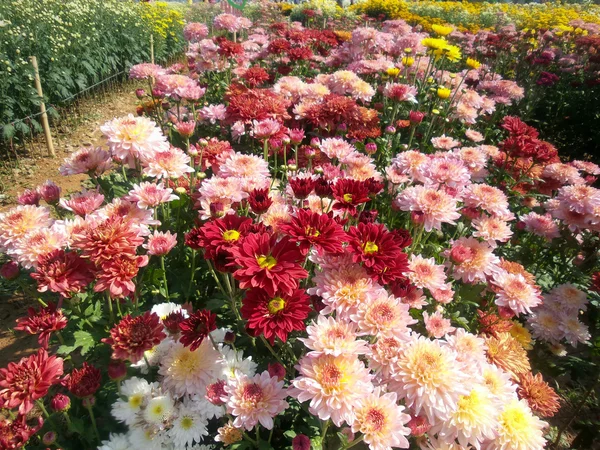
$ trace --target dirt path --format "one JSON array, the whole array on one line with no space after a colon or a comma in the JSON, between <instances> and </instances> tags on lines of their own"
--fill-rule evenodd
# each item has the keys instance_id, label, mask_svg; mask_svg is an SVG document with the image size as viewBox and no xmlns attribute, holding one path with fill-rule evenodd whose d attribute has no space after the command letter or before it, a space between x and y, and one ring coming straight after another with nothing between
<instances>
[{"instance_id":1,"label":"dirt path","mask_svg":"<svg viewBox=\"0 0 600 450\"><path fill-rule=\"evenodd\" d=\"M135 90L138 86L134 83L129 82L100 97L92 98L83 101L79 108L82 116L81 123L71 129L66 134L55 137L56 158L47 158L39 156L21 158L17 167L7 168L0 173L3 188L0 192L0 211L15 205L17 196L26 188L33 188L49 179L61 186L63 196L81 189L81 183L86 177L82 175L65 177L60 175L58 171L63 159L83 145L105 145L99 127L110 119L135 112L136 102ZM12 330L17 318L25 316L28 308L36 303L34 299L27 298L10 290L0 282L0 367L5 367L9 362L18 360L34 351L38 348L36 337ZM33 147L39 149L43 148L43 142L34 143Z\"/></svg>"}]
</instances>

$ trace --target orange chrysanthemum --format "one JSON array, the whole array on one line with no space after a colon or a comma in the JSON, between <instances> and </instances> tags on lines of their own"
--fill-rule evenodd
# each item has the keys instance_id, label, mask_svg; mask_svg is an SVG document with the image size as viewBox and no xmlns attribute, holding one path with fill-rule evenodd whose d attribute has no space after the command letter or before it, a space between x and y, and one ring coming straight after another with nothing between
<instances>
[{"instance_id":1,"label":"orange chrysanthemum","mask_svg":"<svg viewBox=\"0 0 600 450\"><path fill-rule=\"evenodd\" d=\"M534 376L530 371L520 376L519 385L517 392L520 398L526 400L529 406L533 412L542 417L551 417L555 415L560 408L560 398L549 384L543 380L542 376L539 372Z\"/></svg>"},{"instance_id":2,"label":"orange chrysanthemum","mask_svg":"<svg viewBox=\"0 0 600 450\"><path fill-rule=\"evenodd\" d=\"M504 332L491 337L486 338L487 350L487 357L489 362L501 368L517 379L520 375L530 371L531 369L527 354L519 342L508 333Z\"/></svg>"}]
</instances>

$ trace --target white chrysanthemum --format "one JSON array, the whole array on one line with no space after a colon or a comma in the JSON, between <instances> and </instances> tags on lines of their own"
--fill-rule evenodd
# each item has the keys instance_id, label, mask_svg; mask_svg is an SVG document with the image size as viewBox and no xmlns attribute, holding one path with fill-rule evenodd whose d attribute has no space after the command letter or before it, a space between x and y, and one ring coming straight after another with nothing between
<instances>
[{"instance_id":1,"label":"white chrysanthemum","mask_svg":"<svg viewBox=\"0 0 600 450\"><path fill-rule=\"evenodd\" d=\"M495 398L497 405L502 405L513 399L517 399L516 389L517 389L516 385L512 382L511 376L500 368L493 364L486 363L483 367L482 372L483 384Z\"/></svg>"},{"instance_id":2,"label":"white chrysanthemum","mask_svg":"<svg viewBox=\"0 0 600 450\"><path fill-rule=\"evenodd\" d=\"M183 448L191 446L195 440L197 443L201 441L203 436L207 435L207 431L206 427L207 423L205 419L196 411L190 408L183 406L181 406L177 412L174 420L173 421L173 427L166 433L175 446L175 448Z\"/></svg>"},{"instance_id":3,"label":"white chrysanthemum","mask_svg":"<svg viewBox=\"0 0 600 450\"><path fill-rule=\"evenodd\" d=\"M425 444L421 445L422 450L472 450L472 447L465 447L454 442L449 442L442 439L438 440L430 436L429 441Z\"/></svg>"},{"instance_id":4,"label":"white chrysanthemum","mask_svg":"<svg viewBox=\"0 0 600 450\"><path fill-rule=\"evenodd\" d=\"M131 444L131 448L134 450L164 450L167 448L167 441L165 433L161 431L157 433L151 428L139 428L137 427L130 430L128 437Z\"/></svg>"},{"instance_id":5,"label":"white chrysanthemum","mask_svg":"<svg viewBox=\"0 0 600 450\"><path fill-rule=\"evenodd\" d=\"M163 357L169 352L171 347L175 342L171 337L168 337L162 341L151 349L144 352L144 358L137 362L131 365L131 367L139 369L142 374L148 374L149 370L148 363L150 367L157 366L161 362Z\"/></svg>"},{"instance_id":6,"label":"white chrysanthemum","mask_svg":"<svg viewBox=\"0 0 600 450\"><path fill-rule=\"evenodd\" d=\"M108 440L104 440L97 450L130 450L131 445L128 438L126 434L117 434L111 433Z\"/></svg>"},{"instance_id":7,"label":"white chrysanthemum","mask_svg":"<svg viewBox=\"0 0 600 450\"><path fill-rule=\"evenodd\" d=\"M406 406L412 409L416 415L425 414L432 425L438 420L445 420L452 411L456 409L459 396L468 394L469 390L468 382L472 375L464 372L462 365L456 361L456 353L447 346L442 346L438 340L429 340L422 336L414 335L405 342L398 355L398 359L393 369L393 378L390 384L390 388L396 391L400 397L405 399Z\"/></svg>"},{"instance_id":8,"label":"white chrysanthemum","mask_svg":"<svg viewBox=\"0 0 600 450\"><path fill-rule=\"evenodd\" d=\"M488 389L482 386L475 386L468 395L463 395L459 397L457 404L457 408L451 412L447 420L438 422L432 429L430 433L435 434L447 441L452 441L457 439L460 444L465 447L471 445L478 449L485 440L492 439L495 435L494 431L497 426L497 418L498 414L496 405L493 396Z\"/></svg>"},{"instance_id":9,"label":"white chrysanthemum","mask_svg":"<svg viewBox=\"0 0 600 450\"><path fill-rule=\"evenodd\" d=\"M126 400L119 398L112 406L112 415L118 420L130 426L134 424L137 419L137 415L141 410L142 406L147 402L153 388L157 388L157 383L150 384L146 380L135 377L123 381L121 385L120 395L126 398Z\"/></svg>"},{"instance_id":10,"label":"white chrysanthemum","mask_svg":"<svg viewBox=\"0 0 600 450\"><path fill-rule=\"evenodd\" d=\"M223 363L220 353L215 350L209 339L205 339L197 350L191 351L189 347L185 347L179 342L173 344L161 361L161 365L158 373L163 376L163 385L170 390L176 395L180 396L204 392L206 386L212 382L222 371Z\"/></svg>"},{"instance_id":11,"label":"white chrysanthemum","mask_svg":"<svg viewBox=\"0 0 600 450\"><path fill-rule=\"evenodd\" d=\"M212 340L216 343L221 343L225 340L225 335L229 332L231 332L231 330L227 328L217 328L210 333Z\"/></svg>"},{"instance_id":12,"label":"white chrysanthemum","mask_svg":"<svg viewBox=\"0 0 600 450\"><path fill-rule=\"evenodd\" d=\"M213 419L214 418L218 419L222 417L225 413L225 408L223 405L219 406L212 403L206 398L204 394L198 394L190 397L190 401L186 403L187 406L195 411L207 420Z\"/></svg>"},{"instance_id":13,"label":"white chrysanthemum","mask_svg":"<svg viewBox=\"0 0 600 450\"><path fill-rule=\"evenodd\" d=\"M171 418L174 412L174 402L169 394L155 397L149 400L147 405L144 409L143 416L146 422L155 425L159 425Z\"/></svg>"},{"instance_id":14,"label":"white chrysanthemum","mask_svg":"<svg viewBox=\"0 0 600 450\"><path fill-rule=\"evenodd\" d=\"M545 446L546 442L543 436L543 429L548 425L535 416L534 416L527 404L525 400L515 400L506 403L498 418L499 425L497 431L497 437L487 445L487 450L542 450Z\"/></svg>"},{"instance_id":15,"label":"white chrysanthemum","mask_svg":"<svg viewBox=\"0 0 600 450\"><path fill-rule=\"evenodd\" d=\"M252 377L256 372L257 364L252 359L252 357L245 358L242 351L235 350L228 346L220 346L221 353L223 357L224 364L223 365L221 374L230 380L234 379L238 375L245 375Z\"/></svg>"},{"instance_id":16,"label":"white chrysanthemum","mask_svg":"<svg viewBox=\"0 0 600 450\"><path fill-rule=\"evenodd\" d=\"M159 316L162 321L173 312L182 312L184 317L188 317L187 311L182 309L182 306L172 302L167 302L155 305L151 308L151 313L155 313Z\"/></svg>"},{"instance_id":17,"label":"white chrysanthemum","mask_svg":"<svg viewBox=\"0 0 600 450\"><path fill-rule=\"evenodd\" d=\"M472 368L479 368L486 364L487 360L485 351L486 347L485 340L473 334L469 333L462 328L458 328L454 334L446 335L445 339L448 345L456 352L458 361Z\"/></svg>"},{"instance_id":18,"label":"white chrysanthemum","mask_svg":"<svg viewBox=\"0 0 600 450\"><path fill-rule=\"evenodd\" d=\"M308 348L316 352L320 352L337 356L343 354L364 354L369 351L365 340L356 339L356 324L339 319L319 315L316 323L314 322L307 327L308 338L299 338Z\"/></svg>"}]
</instances>

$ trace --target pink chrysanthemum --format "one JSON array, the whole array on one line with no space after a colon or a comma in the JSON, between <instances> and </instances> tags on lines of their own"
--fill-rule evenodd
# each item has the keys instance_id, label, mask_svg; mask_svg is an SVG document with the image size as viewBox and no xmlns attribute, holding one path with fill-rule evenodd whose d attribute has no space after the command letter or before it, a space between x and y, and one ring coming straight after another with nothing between
<instances>
[{"instance_id":1,"label":"pink chrysanthemum","mask_svg":"<svg viewBox=\"0 0 600 450\"><path fill-rule=\"evenodd\" d=\"M416 287L429 289L430 291L444 288L446 277L444 266L436 264L434 258L424 258L420 255L413 254L409 261L409 271L407 275L409 279Z\"/></svg>"},{"instance_id":2,"label":"pink chrysanthemum","mask_svg":"<svg viewBox=\"0 0 600 450\"><path fill-rule=\"evenodd\" d=\"M67 158L65 158L63 164L60 166L59 171L64 176L79 174L89 174L94 176L98 176L110 169L112 164L110 154L106 151L99 147L83 147L73 153Z\"/></svg>"},{"instance_id":3,"label":"pink chrysanthemum","mask_svg":"<svg viewBox=\"0 0 600 450\"><path fill-rule=\"evenodd\" d=\"M450 150L461 145L460 141L455 140L451 137L444 135L430 139L435 149Z\"/></svg>"},{"instance_id":4,"label":"pink chrysanthemum","mask_svg":"<svg viewBox=\"0 0 600 450\"><path fill-rule=\"evenodd\" d=\"M144 79L151 77L155 78L162 75L166 72L164 68L157 64L145 63L141 64L133 65L130 69L129 74L130 78L139 80Z\"/></svg>"},{"instance_id":5,"label":"pink chrysanthemum","mask_svg":"<svg viewBox=\"0 0 600 450\"><path fill-rule=\"evenodd\" d=\"M142 182L138 184L133 184L133 189L129 191L129 194L126 198L130 201L135 202L140 209L153 208L163 203L166 203L180 198L173 194L173 189L165 187L163 183Z\"/></svg>"},{"instance_id":6,"label":"pink chrysanthemum","mask_svg":"<svg viewBox=\"0 0 600 450\"><path fill-rule=\"evenodd\" d=\"M514 216L510 210L507 197L500 189L486 184L473 184L468 186L464 194L464 200L465 206L473 208L479 208L491 215L502 218L506 220L511 220Z\"/></svg>"},{"instance_id":7,"label":"pink chrysanthemum","mask_svg":"<svg viewBox=\"0 0 600 450\"><path fill-rule=\"evenodd\" d=\"M227 403L227 412L236 417L233 423L235 427L251 430L259 423L268 430L273 428L273 418L284 411L289 406L285 399L288 393L283 387L283 381L279 381L277 377L270 377L268 370L250 377L244 374L237 374L230 384L225 387L225 391L229 394L228 398L223 398Z\"/></svg>"},{"instance_id":8,"label":"pink chrysanthemum","mask_svg":"<svg viewBox=\"0 0 600 450\"><path fill-rule=\"evenodd\" d=\"M342 319L324 316L320 314L316 322L306 328L308 336L308 338L298 338L303 342L305 346L312 350L311 354L316 354L323 353L338 356L343 354L348 355L352 354L357 355L363 354L367 352L367 345L366 341L360 339L356 339L356 324Z\"/></svg>"},{"instance_id":9,"label":"pink chrysanthemum","mask_svg":"<svg viewBox=\"0 0 600 450\"><path fill-rule=\"evenodd\" d=\"M456 280L460 279L466 283L484 282L487 276L491 275L499 262L499 258L493 253L493 248L488 242L481 242L472 237L463 237L453 242L449 254L453 263L452 268L453 275ZM454 258L454 256L460 252L461 256Z\"/></svg>"},{"instance_id":10,"label":"pink chrysanthemum","mask_svg":"<svg viewBox=\"0 0 600 450\"><path fill-rule=\"evenodd\" d=\"M533 212L531 212L519 218L520 220L525 226L525 230L531 232L548 240L551 240L560 236L559 226L550 214L543 214L543 215Z\"/></svg>"},{"instance_id":11,"label":"pink chrysanthemum","mask_svg":"<svg viewBox=\"0 0 600 450\"><path fill-rule=\"evenodd\" d=\"M323 420L331 419L336 426L341 426L342 422L352 423L354 418L353 408L357 401L373 390L368 369L364 365L355 355L344 355L336 356L325 354L302 356L297 369L301 375L292 381L293 388L288 392L300 402L310 401L309 411Z\"/></svg>"},{"instance_id":12,"label":"pink chrysanthemum","mask_svg":"<svg viewBox=\"0 0 600 450\"><path fill-rule=\"evenodd\" d=\"M417 216L422 222L426 232L435 229L441 230L442 223L456 224L455 220L459 219L461 215L458 211L457 203L457 199L448 194L443 191L422 186L411 186L402 191L397 198L396 202L399 208L404 211L410 211Z\"/></svg>"},{"instance_id":13,"label":"pink chrysanthemum","mask_svg":"<svg viewBox=\"0 0 600 450\"><path fill-rule=\"evenodd\" d=\"M38 335L38 342L42 348L47 349L50 337L52 332L61 330L67 326L67 319L63 314L61 310L56 308L54 304L50 302L47 307L40 307L39 311L29 307L27 317L17 319L17 324L13 329L23 331L33 335Z\"/></svg>"},{"instance_id":14,"label":"pink chrysanthemum","mask_svg":"<svg viewBox=\"0 0 600 450\"><path fill-rule=\"evenodd\" d=\"M97 281L94 287L94 292L101 292L108 291L112 298L122 298L127 297L134 293L136 289L134 279L137 275L140 267L146 266L148 262L148 255L133 255L124 253L115 256L109 260L102 263L96 276Z\"/></svg>"},{"instance_id":15,"label":"pink chrysanthemum","mask_svg":"<svg viewBox=\"0 0 600 450\"><path fill-rule=\"evenodd\" d=\"M51 218L49 209L43 206L40 207L31 205L22 205L11 209L5 213L0 213L0 252L6 252L19 239L26 235L28 232L48 227L52 225L53 219Z\"/></svg>"},{"instance_id":16,"label":"pink chrysanthemum","mask_svg":"<svg viewBox=\"0 0 600 450\"><path fill-rule=\"evenodd\" d=\"M37 267L38 263L38 258L54 251L67 247L68 239L63 230L57 227L51 227L34 230L26 234L17 241L9 252L24 268L28 269L33 267Z\"/></svg>"},{"instance_id":17,"label":"pink chrysanthemum","mask_svg":"<svg viewBox=\"0 0 600 450\"><path fill-rule=\"evenodd\" d=\"M49 290L53 292L58 293L63 297L68 298L74 293L78 293L85 289L94 279L93 266L87 261L74 252L67 253L63 250L56 250L39 257L36 272L32 273L31 277L37 281L39 292L45 292Z\"/></svg>"},{"instance_id":18,"label":"pink chrysanthemum","mask_svg":"<svg viewBox=\"0 0 600 450\"><path fill-rule=\"evenodd\" d=\"M423 313L423 320L427 331L430 336L438 339L443 337L447 334L451 333L457 329L451 326L451 320L443 317L440 311L436 311L436 312L430 315L426 312Z\"/></svg>"},{"instance_id":19,"label":"pink chrysanthemum","mask_svg":"<svg viewBox=\"0 0 600 450\"><path fill-rule=\"evenodd\" d=\"M144 174L151 177L162 178L168 179L169 178L177 179L195 170L189 165L191 161L190 157L181 150L172 146L169 150L157 151L149 158L143 158Z\"/></svg>"},{"instance_id":20,"label":"pink chrysanthemum","mask_svg":"<svg viewBox=\"0 0 600 450\"><path fill-rule=\"evenodd\" d=\"M59 203L61 207L71 211L80 216L84 217L98 209L104 201L104 195L95 190L83 190L82 192L72 195L70 199L61 199Z\"/></svg>"},{"instance_id":21,"label":"pink chrysanthemum","mask_svg":"<svg viewBox=\"0 0 600 450\"><path fill-rule=\"evenodd\" d=\"M461 188L467 185L470 181L470 175L469 171L461 159L454 157L443 156L430 159L421 169L426 186L434 187L447 186L453 188Z\"/></svg>"},{"instance_id":22,"label":"pink chrysanthemum","mask_svg":"<svg viewBox=\"0 0 600 450\"><path fill-rule=\"evenodd\" d=\"M235 152L236 153L227 154L226 157L221 159L218 175L225 178L231 177L250 178L269 178L270 174L267 162L262 158L255 155L247 155Z\"/></svg>"},{"instance_id":23,"label":"pink chrysanthemum","mask_svg":"<svg viewBox=\"0 0 600 450\"><path fill-rule=\"evenodd\" d=\"M517 274L511 273L501 270L493 277L493 283L496 293L495 303L499 306L510 308L515 314L522 314L531 313L532 308L542 303L542 299L540 289L535 285L530 282L521 274Z\"/></svg>"},{"instance_id":24,"label":"pink chrysanthemum","mask_svg":"<svg viewBox=\"0 0 600 450\"><path fill-rule=\"evenodd\" d=\"M170 252L177 244L177 234L171 234L170 231L165 232L153 231L155 232L148 237L148 242L142 246L147 249L149 255L159 256L163 256Z\"/></svg>"},{"instance_id":25,"label":"pink chrysanthemum","mask_svg":"<svg viewBox=\"0 0 600 450\"><path fill-rule=\"evenodd\" d=\"M372 298L368 298L358 306L357 313L350 316L351 320L357 323L359 330L358 335L385 336L391 336L400 337L410 332L408 326L418 322L411 318L409 312L409 306L401 302L393 296L388 295L383 290L380 295Z\"/></svg>"},{"instance_id":26,"label":"pink chrysanthemum","mask_svg":"<svg viewBox=\"0 0 600 450\"><path fill-rule=\"evenodd\" d=\"M507 242L512 237L513 233L508 222L498 217L491 217L483 216L473 220L472 224L476 231L473 233L473 237L481 238L491 244L495 244L496 241L501 242Z\"/></svg>"}]
</instances>

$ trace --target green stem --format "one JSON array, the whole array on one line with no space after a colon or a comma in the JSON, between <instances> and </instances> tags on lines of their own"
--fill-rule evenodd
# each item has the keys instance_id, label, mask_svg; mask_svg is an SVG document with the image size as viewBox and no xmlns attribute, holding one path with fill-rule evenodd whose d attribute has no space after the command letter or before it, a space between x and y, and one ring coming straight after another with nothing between
<instances>
[{"instance_id":1,"label":"green stem","mask_svg":"<svg viewBox=\"0 0 600 450\"><path fill-rule=\"evenodd\" d=\"M264 140L263 149L263 153L264 159L267 163L268 165L268 140L266 139Z\"/></svg>"},{"instance_id":2,"label":"green stem","mask_svg":"<svg viewBox=\"0 0 600 450\"><path fill-rule=\"evenodd\" d=\"M88 403L86 406L87 409L90 417L95 435L99 443L100 441L100 436L97 428L95 416L93 412L93 410L92 405Z\"/></svg>"},{"instance_id":3,"label":"green stem","mask_svg":"<svg viewBox=\"0 0 600 450\"><path fill-rule=\"evenodd\" d=\"M167 300L168 301L170 297L168 287L168 283L165 266L165 261L164 254L160 256L161 267L163 274L163 279L165 292L165 296Z\"/></svg>"},{"instance_id":4,"label":"green stem","mask_svg":"<svg viewBox=\"0 0 600 450\"><path fill-rule=\"evenodd\" d=\"M192 248L192 252L191 259L192 259L191 274L189 283L186 295L186 302L188 301L190 296L195 276L196 264L196 250Z\"/></svg>"},{"instance_id":5,"label":"green stem","mask_svg":"<svg viewBox=\"0 0 600 450\"><path fill-rule=\"evenodd\" d=\"M287 367L286 366L270 344L263 335L260 335L260 338L269 351L275 358L283 367ZM287 374L291 377L292 374ZM288 369L286 369L287 373Z\"/></svg>"},{"instance_id":6,"label":"green stem","mask_svg":"<svg viewBox=\"0 0 600 450\"><path fill-rule=\"evenodd\" d=\"M324 445L326 437L328 429L330 424L330 420L326 420L324 424L321 433L321 441Z\"/></svg>"},{"instance_id":7,"label":"green stem","mask_svg":"<svg viewBox=\"0 0 600 450\"><path fill-rule=\"evenodd\" d=\"M341 450L346 450L356 445L364 440L364 435L363 435L349 443L343 447L342 448Z\"/></svg>"},{"instance_id":8,"label":"green stem","mask_svg":"<svg viewBox=\"0 0 600 450\"><path fill-rule=\"evenodd\" d=\"M114 315L112 303L112 300L109 293L107 291L106 294L106 298L108 307L109 315L109 320L112 325L114 322Z\"/></svg>"}]
</instances>

